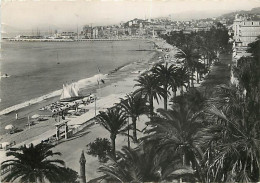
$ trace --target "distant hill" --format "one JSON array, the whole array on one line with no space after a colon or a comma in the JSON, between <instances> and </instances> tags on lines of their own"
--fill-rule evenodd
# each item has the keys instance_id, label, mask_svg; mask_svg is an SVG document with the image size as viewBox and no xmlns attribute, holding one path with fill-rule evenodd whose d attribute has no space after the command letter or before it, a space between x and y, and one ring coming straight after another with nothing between
<instances>
[{"instance_id":1,"label":"distant hill","mask_svg":"<svg viewBox=\"0 0 260 183\"><path fill-rule=\"evenodd\" d=\"M219 17L224 18L231 18L235 17L236 14L259 14L260 16L260 7L256 7L258 8L254 8L252 9L247 11L245 10L241 10L237 11L224 14Z\"/></svg>"},{"instance_id":2,"label":"distant hill","mask_svg":"<svg viewBox=\"0 0 260 183\"><path fill-rule=\"evenodd\" d=\"M218 17L225 13L227 13L231 11L223 10L214 10L216 11L209 10L211 11L190 11L179 13L174 13L168 16L172 17L173 20L178 21L183 21L194 20L210 18Z\"/></svg>"},{"instance_id":3,"label":"distant hill","mask_svg":"<svg viewBox=\"0 0 260 183\"><path fill-rule=\"evenodd\" d=\"M169 15L173 20L178 21L186 21L194 19L194 20L210 18L218 17L219 19L223 18L227 18L228 19L233 20L236 14L259 14L260 16L260 7L259 7L248 10L241 10L237 11L227 10L222 10L196 11L190 11L178 13L174 13Z\"/></svg>"}]
</instances>

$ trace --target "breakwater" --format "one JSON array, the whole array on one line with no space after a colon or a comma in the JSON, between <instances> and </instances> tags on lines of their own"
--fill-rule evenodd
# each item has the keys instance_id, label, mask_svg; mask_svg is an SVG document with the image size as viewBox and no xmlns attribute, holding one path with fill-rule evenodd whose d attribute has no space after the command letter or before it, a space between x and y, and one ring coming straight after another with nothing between
<instances>
[{"instance_id":1,"label":"breakwater","mask_svg":"<svg viewBox=\"0 0 260 183\"><path fill-rule=\"evenodd\" d=\"M18 42L16 41L32 42L69 42L86 41L91 41L89 42L94 41L123 41L138 40L147 39L145 38L136 37L133 37L129 38L122 38L106 39L27 39L13 38L3 39L9 41L13 41Z\"/></svg>"}]
</instances>

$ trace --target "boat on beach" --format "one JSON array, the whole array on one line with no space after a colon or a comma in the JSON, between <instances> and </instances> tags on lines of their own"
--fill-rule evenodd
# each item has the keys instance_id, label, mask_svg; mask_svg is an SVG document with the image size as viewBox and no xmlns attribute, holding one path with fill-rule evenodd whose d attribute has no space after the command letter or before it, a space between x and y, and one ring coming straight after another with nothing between
<instances>
[{"instance_id":1,"label":"boat on beach","mask_svg":"<svg viewBox=\"0 0 260 183\"><path fill-rule=\"evenodd\" d=\"M75 83L71 83L73 84L63 84L62 95L61 93L60 101L63 102L69 102L80 99L84 98L84 96L80 96L79 93L79 89Z\"/></svg>"}]
</instances>

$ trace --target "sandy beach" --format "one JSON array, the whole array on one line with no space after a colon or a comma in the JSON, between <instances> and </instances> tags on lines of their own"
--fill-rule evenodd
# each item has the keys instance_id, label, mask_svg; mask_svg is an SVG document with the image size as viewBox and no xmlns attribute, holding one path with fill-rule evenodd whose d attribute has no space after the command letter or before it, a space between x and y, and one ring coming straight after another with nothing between
<instances>
[{"instance_id":1,"label":"sandy beach","mask_svg":"<svg viewBox=\"0 0 260 183\"><path fill-rule=\"evenodd\" d=\"M80 169L79 162L78 162L83 149L86 153L87 147L85 146L89 143L94 141L97 137L104 138L109 138L109 134L103 127L98 124L92 126L83 130L72 140L67 140L62 143L57 145L54 150L62 153L61 158L65 161L67 166L79 172ZM101 176L103 175L99 172L97 170L100 164L97 158L89 155L85 153L86 161L86 175L87 181ZM101 92L108 92L106 93L114 92L120 95L121 91L132 91L134 87L132 87L135 83L134 79L136 76L132 77L129 77L123 81L117 82L117 89L113 88L113 86L108 86L103 88ZM211 70L210 74L205 75L204 79L199 83L194 83L194 87L198 88L202 91L208 83L211 78L215 76L217 72L223 71L223 67L225 68L225 73L229 73L227 68L225 66L211 66ZM116 149L119 150L124 146L127 146L128 141L127 137L118 135L116 139ZM137 129L141 131L146 127L145 123L150 119L145 115L141 115L137 122ZM154 99L154 106L155 110L159 108L163 108L163 100L159 100L158 104ZM139 138L143 136L143 134L137 131L137 137ZM137 147L131 140L131 147ZM177 90L177 96L180 95L180 90ZM225 75L225 81L230 77ZM169 98L174 97L172 92ZM170 109L171 104L169 101L168 106ZM225 57L220 59L226 59ZM218 77L222 77L218 75ZM214 88L213 86L210 87Z\"/></svg>"},{"instance_id":2,"label":"sandy beach","mask_svg":"<svg viewBox=\"0 0 260 183\"><path fill-rule=\"evenodd\" d=\"M134 86L139 75L153 66L158 61L160 57L164 57L166 54L170 54L170 58L174 58L176 51L175 47L171 47L171 50L167 52L158 51L154 51L146 58L125 66L115 72L110 74L104 85L100 85L97 89L93 88L85 92L93 93L97 96L96 107L96 114L100 111L104 111L108 108L112 107L128 94L136 90ZM86 145L94 140L98 137L109 138L109 134L102 127L97 124L85 128L66 140L63 140L53 149L62 153L61 158L65 161L67 166L78 172L79 168L78 160L81 152L86 149ZM47 121L36 122L34 126L27 127L21 132L13 134L2 134L0 143L7 142L11 142L15 141L16 145L12 147L18 147L24 144L31 144L29 143L37 144L55 134L55 124L57 123L54 118L49 117ZM89 111L79 116L66 117L70 130L80 126L95 117L95 104L92 103L87 106ZM86 167L93 167L90 169L86 168L87 181L88 180L95 178L101 175L96 170L99 165L98 159L86 154L87 162ZM26 109L19 111L20 116L29 112L31 115L39 113L38 109L51 103L52 103L58 99L54 98L51 100L35 104ZM118 136L116 140L116 148L119 150L122 146L127 145L127 137ZM149 119L145 116L141 116L137 124L137 129L142 130L145 126L145 122ZM160 40L156 40L155 43L159 48L169 48L168 44ZM21 127L27 122L27 118L25 117L16 121L16 126ZM0 150L0 161L5 160L5 150ZM162 107L162 101L158 104L154 102L156 108ZM139 138L142 134L138 134ZM15 114L12 115L15 119Z\"/></svg>"}]
</instances>

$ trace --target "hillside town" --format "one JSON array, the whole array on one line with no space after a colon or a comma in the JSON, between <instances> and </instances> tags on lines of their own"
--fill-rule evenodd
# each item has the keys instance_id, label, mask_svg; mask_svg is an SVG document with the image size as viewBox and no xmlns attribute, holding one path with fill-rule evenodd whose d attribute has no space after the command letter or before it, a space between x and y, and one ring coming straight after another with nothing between
<instances>
[{"instance_id":1,"label":"hillside town","mask_svg":"<svg viewBox=\"0 0 260 183\"><path fill-rule=\"evenodd\" d=\"M95 39L111 39L134 38L153 38L157 37L162 34L170 34L170 32L174 31L178 32L183 31L183 33L188 34L192 32L205 31L209 31L212 26L216 26L218 22L224 26L230 26L230 21L225 18L210 18L198 20L184 21L176 21L170 16L165 18L143 19L136 18L116 25L102 26L97 26L87 25L83 26L83 29L76 32L58 32L56 29L52 35L51 32L41 36L41 33L38 29L34 35L19 35L14 38L17 39L70 39L74 40Z\"/></svg>"},{"instance_id":2,"label":"hillside town","mask_svg":"<svg viewBox=\"0 0 260 183\"><path fill-rule=\"evenodd\" d=\"M38 89L45 81L56 84L61 78L62 89L44 95L10 107L0 111L5 127L0 133L0 145L1 181L10 182L73 182L77 183L138 182L260 182L260 136L259 132L260 92L259 55L260 41L260 13L248 13L244 11L237 11L214 18L184 21L176 21L173 16L143 19L135 18L115 25L101 26L85 25L76 31L63 31L57 30L44 33L37 29L36 35L18 35L12 38L5 38L7 45L3 51L5 57L9 47L14 48L10 52L9 64L13 64L16 51L19 64L24 56L21 67L29 73L20 73L20 78L7 75L2 75L3 81L14 79L17 83L32 79L28 87L35 83L34 90ZM72 82L67 82L64 78L71 73L76 75L69 76ZM62 42L56 44L44 42ZM28 68L37 70L32 72Z\"/></svg>"},{"instance_id":3,"label":"hillside town","mask_svg":"<svg viewBox=\"0 0 260 183\"><path fill-rule=\"evenodd\" d=\"M38 28L34 35L18 35L14 38L10 38L10 40L24 40L33 39L62 40L69 40L73 41L82 40L110 39L152 38L156 38L160 35L170 34L172 32L179 32L181 31L185 34L190 34L193 32L205 31L209 31L211 27L223 26L228 28L230 37L234 35L235 45L241 47L236 51L240 52L244 50L243 46L251 42L256 38L260 28L260 23L259 25L260 18L260 14L238 14L230 18L231 17L222 17L202 19L198 20L182 21L175 21L173 17L169 15L169 16L164 18L144 19L140 19L136 18L119 24L106 26L97 26L87 25L83 26L82 30L78 30L78 28L76 32L68 32L55 30L53 34L50 32L46 34L42 35Z\"/></svg>"}]
</instances>

